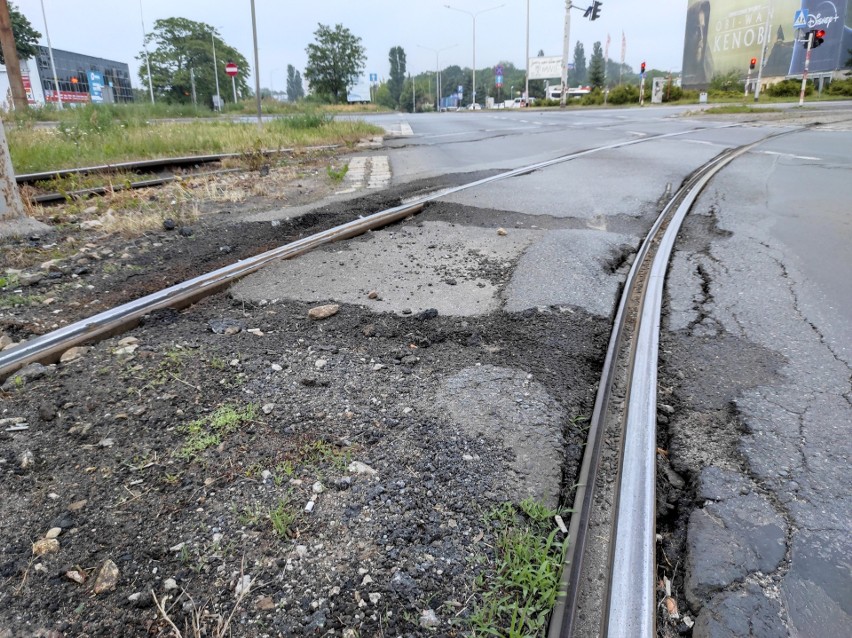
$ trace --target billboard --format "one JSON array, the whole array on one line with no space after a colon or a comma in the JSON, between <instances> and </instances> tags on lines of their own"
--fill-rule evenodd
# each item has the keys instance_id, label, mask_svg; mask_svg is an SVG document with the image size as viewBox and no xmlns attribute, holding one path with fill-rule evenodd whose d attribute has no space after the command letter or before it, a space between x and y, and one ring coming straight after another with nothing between
<instances>
[{"instance_id":1,"label":"billboard","mask_svg":"<svg viewBox=\"0 0 852 638\"><path fill-rule=\"evenodd\" d=\"M798 38L807 32L793 29L794 16L798 10L805 10L814 24L806 28L826 29L825 43L812 52L810 68L812 72L828 71L843 68L848 57L847 49L852 48L852 18L847 10L847 0L767 0L688 0L683 62L683 85L688 86L707 86L714 75L737 71L745 75L751 57L761 60L761 50L766 43L766 55L763 75L767 77L794 75L802 72L805 50Z\"/></svg>"},{"instance_id":2,"label":"billboard","mask_svg":"<svg viewBox=\"0 0 852 638\"><path fill-rule=\"evenodd\" d=\"M104 82L102 74L92 70L87 72L91 98L91 103L103 103L104 99L103 94Z\"/></svg>"},{"instance_id":3,"label":"billboard","mask_svg":"<svg viewBox=\"0 0 852 638\"><path fill-rule=\"evenodd\" d=\"M561 78L562 72L562 56L543 56L537 57L529 58L529 79L533 80Z\"/></svg>"}]
</instances>

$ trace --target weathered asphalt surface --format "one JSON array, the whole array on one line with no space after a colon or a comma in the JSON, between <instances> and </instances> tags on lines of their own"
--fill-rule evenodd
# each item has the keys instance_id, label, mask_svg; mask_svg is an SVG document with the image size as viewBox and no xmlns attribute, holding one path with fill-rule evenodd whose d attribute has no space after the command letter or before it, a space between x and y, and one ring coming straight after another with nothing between
<instances>
[{"instance_id":1,"label":"weathered asphalt surface","mask_svg":"<svg viewBox=\"0 0 852 638\"><path fill-rule=\"evenodd\" d=\"M693 410L678 412L670 426L672 462L697 477L697 508L689 518L686 594L692 605L703 605L694 633L703 636L847 636L852 605L849 477L852 351L852 248L852 221L849 214L852 131L808 131L770 142L719 176L698 202L685 234L688 239L674 258L670 280L667 346L673 351L667 363L677 393Z\"/></svg>"},{"instance_id":2,"label":"weathered asphalt surface","mask_svg":"<svg viewBox=\"0 0 852 638\"><path fill-rule=\"evenodd\" d=\"M852 335L852 288L850 282L852 133L847 121L822 132L798 132L771 142L738 160L715 179L693 210L672 265L664 324L662 384L676 407L666 434L670 463L688 482L679 511L686 530L685 596L696 623L693 636L832 636L846 633L852 601L849 482L850 366ZM405 314L435 307L442 314L465 316L540 306L575 307L603 317L611 315L624 272L624 260L644 236L664 195L692 171L725 148L756 140L771 132L796 128L796 122L728 127L731 122L681 117L683 109L631 111L466 113L417 116L379 116L373 119L398 134L378 153L389 154L394 184L448 173L515 168L603 144L701 127L705 130L600 153L509 180L443 197L411 222L259 272L235 287L235 297L255 301L289 298L312 302L330 300L360 304L377 311ZM498 273L487 280L465 277L474 264Z\"/></svg>"}]
</instances>

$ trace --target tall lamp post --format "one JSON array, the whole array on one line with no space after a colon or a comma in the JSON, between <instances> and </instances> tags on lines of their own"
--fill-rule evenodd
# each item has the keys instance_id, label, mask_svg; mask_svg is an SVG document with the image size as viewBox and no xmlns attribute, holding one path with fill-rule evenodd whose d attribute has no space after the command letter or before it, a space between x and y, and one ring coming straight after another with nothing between
<instances>
[{"instance_id":1,"label":"tall lamp post","mask_svg":"<svg viewBox=\"0 0 852 638\"><path fill-rule=\"evenodd\" d=\"M147 46L143 11L142 0L140 0L140 16L143 38L143 47L145 56L149 86L151 103L154 104L155 100L154 96L151 70L149 56Z\"/></svg>"},{"instance_id":2,"label":"tall lamp post","mask_svg":"<svg viewBox=\"0 0 852 638\"><path fill-rule=\"evenodd\" d=\"M456 44L438 49L433 48L422 45L417 45L417 46L434 52L436 56L436 111L440 112L440 108L441 92L440 88L441 84L440 79L439 54L441 52L457 46L457 44Z\"/></svg>"},{"instance_id":3,"label":"tall lamp post","mask_svg":"<svg viewBox=\"0 0 852 638\"><path fill-rule=\"evenodd\" d=\"M58 109L62 111L63 105L60 88L58 80L54 58L48 29L45 9L44 4L44 0L41 0L41 5L45 27L45 33L47 41L49 54L54 82L54 86L56 93Z\"/></svg>"},{"instance_id":4,"label":"tall lamp post","mask_svg":"<svg viewBox=\"0 0 852 638\"><path fill-rule=\"evenodd\" d=\"M216 92L216 102L215 106L217 111L221 111L221 99L218 75L218 68L216 55L215 42L214 31L211 30L211 37L213 57L214 67L214 73Z\"/></svg>"},{"instance_id":5,"label":"tall lamp post","mask_svg":"<svg viewBox=\"0 0 852 638\"><path fill-rule=\"evenodd\" d=\"M473 13L466 10L460 9L449 5L445 5L446 8L467 14L472 18L473 46L472 84L472 103L476 102L476 84L475 80L476 70L475 56L476 42L476 17L483 13L501 8L506 5L502 4L497 6L496 6Z\"/></svg>"}]
</instances>

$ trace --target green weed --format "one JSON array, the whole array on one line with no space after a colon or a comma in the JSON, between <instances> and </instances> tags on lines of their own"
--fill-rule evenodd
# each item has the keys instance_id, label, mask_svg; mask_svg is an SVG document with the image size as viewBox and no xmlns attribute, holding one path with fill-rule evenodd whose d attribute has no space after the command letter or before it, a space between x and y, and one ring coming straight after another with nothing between
<instances>
[{"instance_id":1,"label":"green weed","mask_svg":"<svg viewBox=\"0 0 852 638\"><path fill-rule=\"evenodd\" d=\"M291 494L289 492L286 498L280 499L276 507L270 510L268 516L275 534L281 538L288 538L292 526L298 518L299 511L294 507L290 498Z\"/></svg>"},{"instance_id":2,"label":"green weed","mask_svg":"<svg viewBox=\"0 0 852 638\"><path fill-rule=\"evenodd\" d=\"M339 182L343 180L348 171L348 164L344 164L340 169L335 169L332 165L328 165L326 170L329 177L333 182Z\"/></svg>"},{"instance_id":3,"label":"green weed","mask_svg":"<svg viewBox=\"0 0 852 638\"><path fill-rule=\"evenodd\" d=\"M239 410L234 406L230 405L220 406L210 417L195 420L179 429L186 434L185 441L176 455L180 458L187 460L191 460L201 452L222 442L223 438L235 431L243 424L255 418L257 409L254 404L250 404Z\"/></svg>"},{"instance_id":4,"label":"green weed","mask_svg":"<svg viewBox=\"0 0 852 638\"><path fill-rule=\"evenodd\" d=\"M475 636L505 636L509 638L544 635L550 614L556 599L567 542L557 538L559 531L553 520L556 512L530 499L526 499L517 506L506 502L486 516L486 521L497 528L496 558L492 573L478 578L478 586L484 589L481 599L468 621Z\"/></svg>"}]
</instances>

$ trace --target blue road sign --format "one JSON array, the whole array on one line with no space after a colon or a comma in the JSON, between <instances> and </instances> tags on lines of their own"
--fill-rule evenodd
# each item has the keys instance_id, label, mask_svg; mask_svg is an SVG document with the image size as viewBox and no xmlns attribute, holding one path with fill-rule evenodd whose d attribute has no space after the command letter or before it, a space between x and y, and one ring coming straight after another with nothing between
<instances>
[{"instance_id":1,"label":"blue road sign","mask_svg":"<svg viewBox=\"0 0 852 638\"><path fill-rule=\"evenodd\" d=\"M808 13L807 9L804 9L795 11L794 17L793 28L798 29L806 28L808 20Z\"/></svg>"},{"instance_id":2,"label":"blue road sign","mask_svg":"<svg viewBox=\"0 0 852 638\"><path fill-rule=\"evenodd\" d=\"M369 76L369 81L372 82L376 82L378 81L378 77L376 73L370 73Z\"/></svg>"},{"instance_id":3,"label":"blue road sign","mask_svg":"<svg viewBox=\"0 0 852 638\"><path fill-rule=\"evenodd\" d=\"M495 75L500 76L504 75L504 67L501 65L497 65L495 69Z\"/></svg>"},{"instance_id":4,"label":"blue road sign","mask_svg":"<svg viewBox=\"0 0 852 638\"><path fill-rule=\"evenodd\" d=\"M504 75L500 74L495 76L495 84L500 87L503 83L503 76Z\"/></svg>"}]
</instances>

